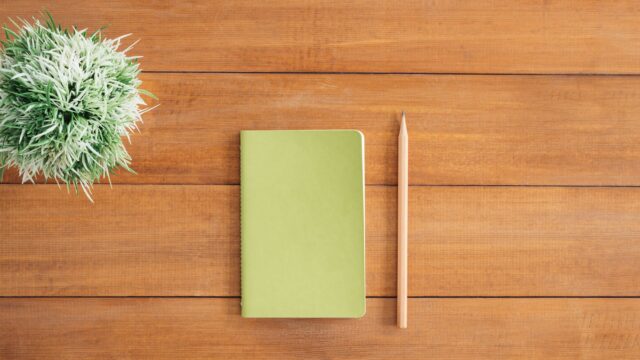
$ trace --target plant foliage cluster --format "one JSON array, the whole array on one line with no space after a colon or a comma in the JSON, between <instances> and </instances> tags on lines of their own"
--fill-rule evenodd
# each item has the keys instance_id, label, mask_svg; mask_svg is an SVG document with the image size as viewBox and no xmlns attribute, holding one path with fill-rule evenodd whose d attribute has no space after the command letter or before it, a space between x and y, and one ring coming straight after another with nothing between
<instances>
[{"instance_id":1,"label":"plant foliage cluster","mask_svg":"<svg viewBox=\"0 0 640 360\"><path fill-rule=\"evenodd\" d=\"M122 141L124 136L130 141L130 133L137 130L143 113L148 109L141 95L153 95L139 88L141 81L137 78L140 72L137 57L126 55L131 47L119 52L121 41L125 36L114 39L103 39L100 30L91 34L84 30L62 28L50 17L43 24L39 20L14 22L17 31L4 27L5 36L0 53L0 179L4 169L9 166L17 167L24 182L33 182L37 175L81 189L91 199L92 184L103 177L108 177L117 166L132 171L130 167L131 158Z\"/></svg>"}]
</instances>

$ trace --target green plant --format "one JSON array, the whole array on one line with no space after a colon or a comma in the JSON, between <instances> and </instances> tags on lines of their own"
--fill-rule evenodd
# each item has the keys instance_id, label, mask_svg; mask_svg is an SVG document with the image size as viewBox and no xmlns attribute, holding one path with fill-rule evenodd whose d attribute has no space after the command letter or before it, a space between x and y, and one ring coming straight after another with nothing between
<instances>
[{"instance_id":1,"label":"green plant","mask_svg":"<svg viewBox=\"0 0 640 360\"><path fill-rule=\"evenodd\" d=\"M102 39L101 30L91 34L84 30L62 28L49 17L44 24L34 18L32 23L21 19L20 24L12 23L20 30L14 31L4 25L5 38L0 51L0 180L5 167L16 166L24 182L34 182L37 175L73 186L77 190L79 185L90 200L93 183L109 175L118 166L132 172L130 166L131 158L122 141L123 136L130 140L130 134L137 129L142 114L149 110L140 94L154 96L140 88L138 57L126 55L132 46L122 51L118 50L124 36L114 39Z\"/></svg>"}]
</instances>

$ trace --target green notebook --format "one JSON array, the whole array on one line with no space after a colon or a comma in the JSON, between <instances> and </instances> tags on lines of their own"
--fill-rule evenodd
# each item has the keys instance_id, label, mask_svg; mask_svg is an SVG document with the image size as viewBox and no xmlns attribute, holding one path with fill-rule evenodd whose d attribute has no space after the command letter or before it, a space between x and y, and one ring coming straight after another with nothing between
<instances>
[{"instance_id":1,"label":"green notebook","mask_svg":"<svg viewBox=\"0 0 640 360\"><path fill-rule=\"evenodd\" d=\"M241 131L241 257L242 317L295 317L316 318L361 317L365 312L365 247L364 184L364 138L360 132L353 130L302 130L298 131Z\"/></svg>"}]
</instances>

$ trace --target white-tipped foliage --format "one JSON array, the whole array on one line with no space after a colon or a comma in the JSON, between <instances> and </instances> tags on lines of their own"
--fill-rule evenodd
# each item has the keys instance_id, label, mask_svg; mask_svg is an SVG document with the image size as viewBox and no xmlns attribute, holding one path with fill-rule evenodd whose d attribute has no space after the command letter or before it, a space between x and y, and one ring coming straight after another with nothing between
<instances>
[{"instance_id":1,"label":"white-tipped foliage","mask_svg":"<svg viewBox=\"0 0 640 360\"><path fill-rule=\"evenodd\" d=\"M67 30L55 25L50 18L44 25L37 20L32 23L22 21L18 33L5 28L6 39L0 52L0 174L6 166L17 166L24 182L33 182L36 175L41 174L46 178L82 188L90 199L92 184L118 167L130 170L130 159L121 138L136 130L146 106L140 94L149 94L140 89L139 70L136 57L127 56L126 51L118 51L122 37L110 40L101 38L100 31L91 35L85 30Z\"/></svg>"}]
</instances>

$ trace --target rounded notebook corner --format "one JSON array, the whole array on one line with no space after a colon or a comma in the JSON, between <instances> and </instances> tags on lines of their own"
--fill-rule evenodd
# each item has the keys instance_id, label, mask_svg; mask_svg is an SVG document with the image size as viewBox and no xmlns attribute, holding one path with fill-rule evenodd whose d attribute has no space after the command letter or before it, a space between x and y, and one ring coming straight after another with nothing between
<instances>
[{"instance_id":1,"label":"rounded notebook corner","mask_svg":"<svg viewBox=\"0 0 640 360\"><path fill-rule=\"evenodd\" d=\"M364 144L365 140L365 137L363 132L359 130L355 129L351 129L353 130L349 130L349 132L356 136L358 140L361 144Z\"/></svg>"},{"instance_id":2,"label":"rounded notebook corner","mask_svg":"<svg viewBox=\"0 0 640 360\"><path fill-rule=\"evenodd\" d=\"M353 317L353 318L358 319L363 318L366 314L366 303L362 308L361 312L360 312Z\"/></svg>"}]
</instances>

